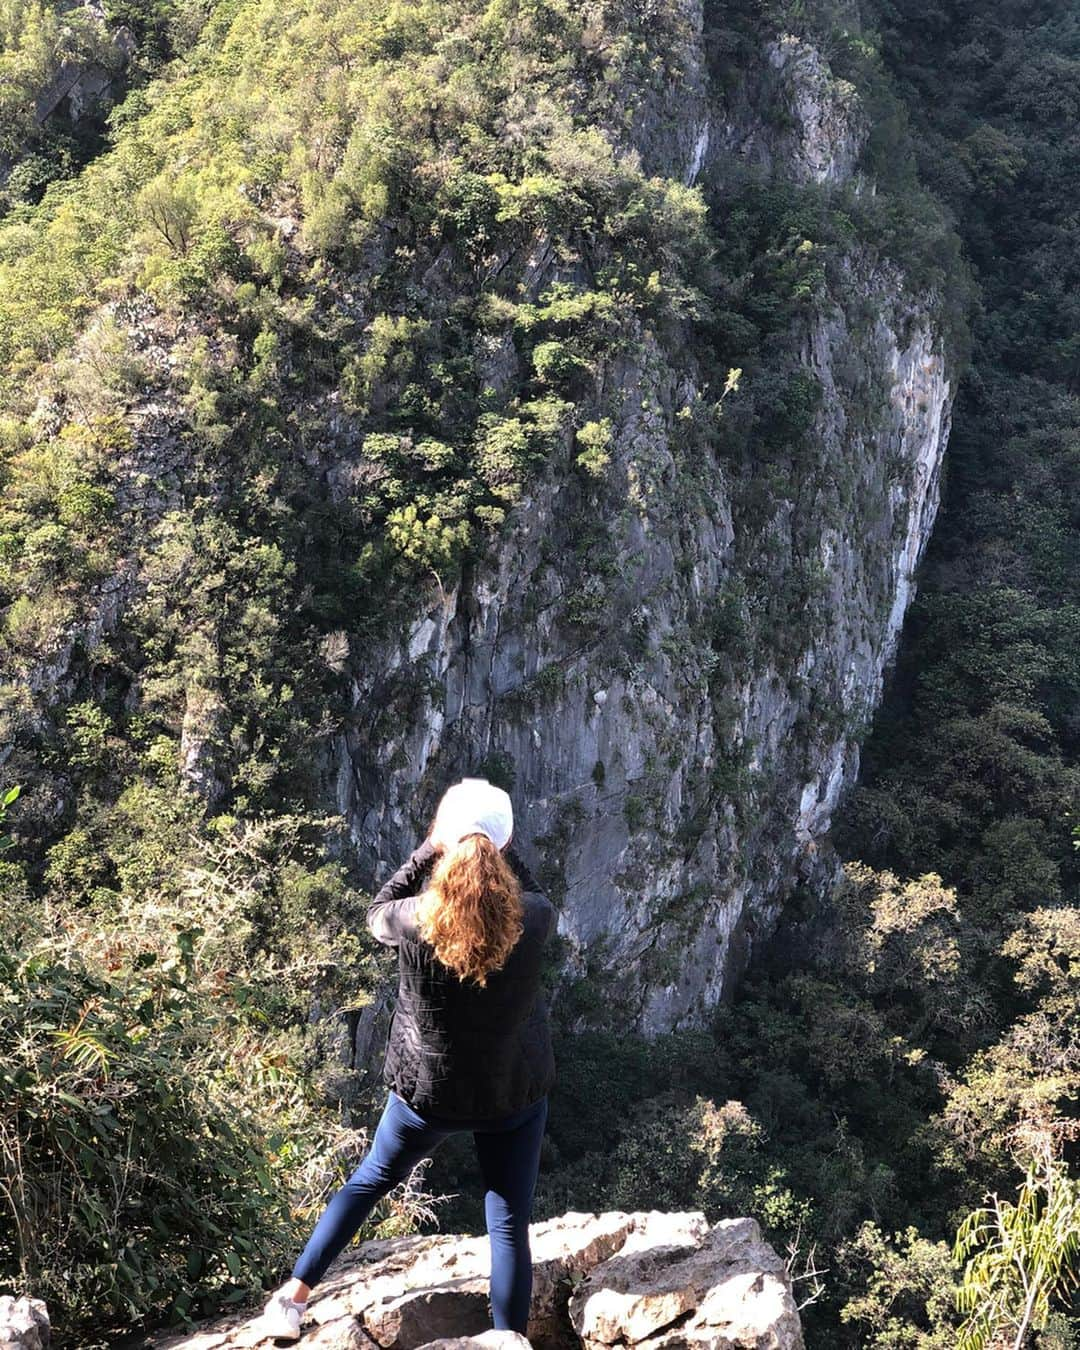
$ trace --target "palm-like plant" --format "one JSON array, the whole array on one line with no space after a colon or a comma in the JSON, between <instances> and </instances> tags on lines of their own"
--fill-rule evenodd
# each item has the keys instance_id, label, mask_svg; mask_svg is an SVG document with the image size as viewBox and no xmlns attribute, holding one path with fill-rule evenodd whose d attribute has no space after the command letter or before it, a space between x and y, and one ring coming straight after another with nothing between
<instances>
[{"instance_id":1,"label":"palm-like plant","mask_svg":"<svg viewBox=\"0 0 1080 1350\"><path fill-rule=\"evenodd\" d=\"M1031 1158L1015 1204L994 1194L987 1196L988 1204L970 1213L957 1230L953 1253L954 1262L968 1261L956 1297L957 1310L968 1315L959 1332L958 1350L986 1350L991 1346L1022 1350L1028 1331L1045 1328L1052 1299L1080 1285L1076 1259L1080 1248L1080 1183L1069 1177L1064 1163L1047 1149Z\"/></svg>"},{"instance_id":2,"label":"palm-like plant","mask_svg":"<svg viewBox=\"0 0 1080 1350\"><path fill-rule=\"evenodd\" d=\"M0 795L0 828L4 825L8 808L19 796L21 789L21 785L15 784ZM0 852L14 847L15 840L9 835L0 832Z\"/></svg>"}]
</instances>

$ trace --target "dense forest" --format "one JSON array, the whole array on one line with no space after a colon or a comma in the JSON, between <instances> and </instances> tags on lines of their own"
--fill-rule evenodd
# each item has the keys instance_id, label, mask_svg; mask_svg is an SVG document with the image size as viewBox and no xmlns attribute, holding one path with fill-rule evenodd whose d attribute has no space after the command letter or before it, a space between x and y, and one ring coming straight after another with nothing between
<instances>
[{"instance_id":1,"label":"dense forest","mask_svg":"<svg viewBox=\"0 0 1080 1350\"><path fill-rule=\"evenodd\" d=\"M1080 12L1068 4L938 0L707 0L703 33L714 80L732 85L765 39L790 32L812 43L867 108L873 197L740 182L726 195L653 172L615 150L656 89L678 81L689 37L683 4L608 0L108 0L100 10L0 0L0 1289L45 1297L63 1345L93 1347L250 1300L279 1276L364 1145L383 1096L375 1065L352 1062L348 1031L387 983L388 960L363 927L367 898L313 753L349 715L349 674L375 640L411 615L421 586L448 586L498 535L559 444L585 486L602 483L614 432L591 378L646 331L711 360L718 399L686 419L684 456L738 454L732 424L763 459L798 446L812 411L807 387L774 365L776 342L819 298L821 277L851 237L870 241L938 299L958 385L940 509L884 700L862 742L861 773L831 831L842 868L829 896L795 890L775 939L704 1028L644 1039L603 1023L600 992L582 980L554 1000L558 1067L535 1211L701 1208L709 1218L753 1214L794 1274L808 1346L879 1350L1080 1347L1077 1127L1080 936L1080 346L1077 321ZM483 1230L466 1139L451 1141L359 1234ZM553 287L535 303L501 286L489 259L527 246L540 229L590 261L593 285ZM34 118L36 96L73 59L109 68L112 94L80 118ZM327 416L357 427L366 467L334 497L318 487ZM1018 1231L1044 1260L1033 1298L1003 1252ZM136 47L121 69L109 36L123 25Z\"/></svg>"}]
</instances>

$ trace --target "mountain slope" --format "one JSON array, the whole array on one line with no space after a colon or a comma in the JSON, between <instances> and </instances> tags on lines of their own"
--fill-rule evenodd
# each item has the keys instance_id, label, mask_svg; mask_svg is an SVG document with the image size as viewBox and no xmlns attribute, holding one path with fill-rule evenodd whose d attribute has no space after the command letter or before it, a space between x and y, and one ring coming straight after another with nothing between
<instances>
[{"instance_id":1,"label":"mountain slope","mask_svg":"<svg viewBox=\"0 0 1080 1350\"><path fill-rule=\"evenodd\" d=\"M124 784L190 785L218 812L339 803L358 846L362 880L410 846L446 781L477 766L512 783L530 852L561 899L571 968L638 964L624 1008L646 1030L694 1023L730 985L800 877L821 884L814 849L856 761L931 524L962 335L955 316L960 270L926 266L948 230L901 190L886 199L856 163L871 125L854 84L834 78L814 45L700 9L493 3L363 9L230 4L216 10L190 60L124 108L115 148L1 239L0 350L5 356L6 771L36 783L22 814L26 830L54 840L78 825L77 798L91 769L101 847ZM89 719L100 752L91 766L71 751Z\"/></svg>"}]
</instances>

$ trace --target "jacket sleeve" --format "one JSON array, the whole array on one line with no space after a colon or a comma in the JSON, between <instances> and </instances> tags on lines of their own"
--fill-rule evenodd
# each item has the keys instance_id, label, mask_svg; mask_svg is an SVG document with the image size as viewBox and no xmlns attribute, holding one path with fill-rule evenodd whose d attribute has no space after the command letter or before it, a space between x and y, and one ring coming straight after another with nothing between
<instances>
[{"instance_id":1,"label":"jacket sleeve","mask_svg":"<svg viewBox=\"0 0 1080 1350\"><path fill-rule=\"evenodd\" d=\"M512 847L508 845L505 850L506 858L515 872L521 884L523 890L541 893L539 885L526 864Z\"/></svg>"},{"instance_id":2,"label":"jacket sleeve","mask_svg":"<svg viewBox=\"0 0 1080 1350\"><path fill-rule=\"evenodd\" d=\"M405 910L409 903L422 888L422 881L436 855L436 849L426 838L380 889L369 904L366 914L367 928L378 941L387 945L397 945L403 932L405 920Z\"/></svg>"}]
</instances>

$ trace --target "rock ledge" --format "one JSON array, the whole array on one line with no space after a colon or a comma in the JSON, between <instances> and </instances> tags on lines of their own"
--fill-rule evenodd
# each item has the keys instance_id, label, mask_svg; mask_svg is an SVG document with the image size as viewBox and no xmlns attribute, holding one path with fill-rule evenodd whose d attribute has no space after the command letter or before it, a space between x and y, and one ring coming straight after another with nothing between
<instances>
[{"instance_id":1,"label":"rock ledge","mask_svg":"<svg viewBox=\"0 0 1080 1350\"><path fill-rule=\"evenodd\" d=\"M709 1224L702 1213L642 1212L570 1213L531 1226L534 1283L527 1342L540 1350L607 1350L611 1346L674 1350L805 1350L786 1264L763 1239L756 1220L742 1217ZM339 1350L528 1350L516 1333L492 1331L488 1300L489 1251L487 1236L430 1235L369 1242L342 1256L311 1296L300 1346ZM209 1322L196 1331L160 1337L152 1342L156 1350L213 1350L274 1344L260 1336L249 1312Z\"/></svg>"}]
</instances>

